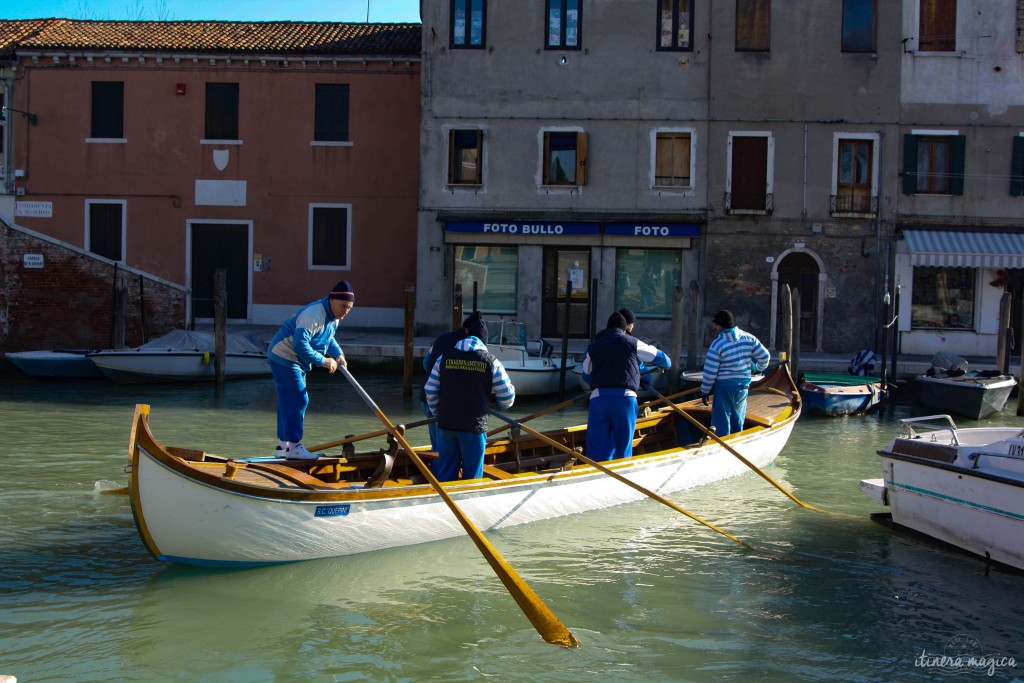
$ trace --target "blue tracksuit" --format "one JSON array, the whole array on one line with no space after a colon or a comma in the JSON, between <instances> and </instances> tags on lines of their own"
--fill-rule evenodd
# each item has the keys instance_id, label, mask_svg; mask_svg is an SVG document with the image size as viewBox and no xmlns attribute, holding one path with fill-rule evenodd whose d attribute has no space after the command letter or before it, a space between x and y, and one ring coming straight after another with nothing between
<instances>
[{"instance_id":1,"label":"blue tracksuit","mask_svg":"<svg viewBox=\"0 0 1024 683\"><path fill-rule=\"evenodd\" d=\"M306 374L314 367L322 367L326 357L336 358L343 353L335 338L339 320L331 313L330 300L326 297L307 305L283 323L270 343L268 354L268 362L271 367L277 393L277 436L280 441L302 442L305 412L308 405L308 395L306 387Z\"/></svg>"},{"instance_id":2,"label":"blue tracksuit","mask_svg":"<svg viewBox=\"0 0 1024 683\"><path fill-rule=\"evenodd\" d=\"M641 361L668 370L672 362L662 351L631 336L616 328L609 328L589 345L583 364L583 378L592 388L588 417L587 444L587 457L598 461L631 456L637 409L636 393L639 389Z\"/></svg>"}]
</instances>

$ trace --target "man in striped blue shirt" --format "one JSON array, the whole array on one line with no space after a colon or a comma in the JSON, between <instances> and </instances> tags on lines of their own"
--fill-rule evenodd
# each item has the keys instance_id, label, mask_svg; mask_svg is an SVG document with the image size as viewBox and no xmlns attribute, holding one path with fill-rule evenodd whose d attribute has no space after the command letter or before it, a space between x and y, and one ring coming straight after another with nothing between
<instances>
[{"instance_id":1,"label":"man in striped blue shirt","mask_svg":"<svg viewBox=\"0 0 1024 683\"><path fill-rule=\"evenodd\" d=\"M452 348L441 355L432 368L424 389L427 404L432 414L437 417L438 458L432 470L439 481L450 481L482 478L483 472L490 399L493 392L501 410L509 409L515 401L515 390L501 362L489 353L483 340L489 339L486 322L478 317L467 328L465 337Z\"/></svg>"},{"instance_id":2,"label":"man in striped blue shirt","mask_svg":"<svg viewBox=\"0 0 1024 683\"><path fill-rule=\"evenodd\" d=\"M726 309L716 312L712 320L713 328L717 336L710 346L706 355L700 392L704 404L708 405L708 397L714 390L714 399L712 409L712 425L719 438L743 430L752 368L763 372L770 360L770 353L754 336L736 327L732 313Z\"/></svg>"}]
</instances>

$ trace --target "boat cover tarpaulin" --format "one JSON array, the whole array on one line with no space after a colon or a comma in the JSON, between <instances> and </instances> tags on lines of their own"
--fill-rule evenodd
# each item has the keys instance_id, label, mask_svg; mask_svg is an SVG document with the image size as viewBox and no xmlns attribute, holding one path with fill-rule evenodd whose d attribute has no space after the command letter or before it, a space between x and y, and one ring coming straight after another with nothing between
<instances>
[{"instance_id":1,"label":"boat cover tarpaulin","mask_svg":"<svg viewBox=\"0 0 1024 683\"><path fill-rule=\"evenodd\" d=\"M213 332L203 332L183 330L175 330L134 349L140 351L167 351L182 352L193 351L214 353L216 349L216 340ZM225 353L232 354L265 354L267 345L257 336L251 333L227 333L225 343Z\"/></svg>"}]
</instances>

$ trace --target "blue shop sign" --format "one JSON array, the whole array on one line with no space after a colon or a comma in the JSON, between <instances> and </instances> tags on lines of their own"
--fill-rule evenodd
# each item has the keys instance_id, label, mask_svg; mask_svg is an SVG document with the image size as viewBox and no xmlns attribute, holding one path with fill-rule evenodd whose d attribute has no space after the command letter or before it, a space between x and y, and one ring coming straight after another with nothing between
<instances>
[{"instance_id":1,"label":"blue shop sign","mask_svg":"<svg viewBox=\"0 0 1024 683\"><path fill-rule=\"evenodd\" d=\"M604 234L614 236L647 237L663 237L668 238L691 237L700 237L700 223L691 223L671 222L664 223L645 221L638 221L626 223L606 223L604 227Z\"/></svg>"},{"instance_id":2,"label":"blue shop sign","mask_svg":"<svg viewBox=\"0 0 1024 683\"><path fill-rule=\"evenodd\" d=\"M600 234L600 224L587 222L507 221L450 221L445 224L446 232L485 234L498 234L536 236L596 235Z\"/></svg>"}]
</instances>

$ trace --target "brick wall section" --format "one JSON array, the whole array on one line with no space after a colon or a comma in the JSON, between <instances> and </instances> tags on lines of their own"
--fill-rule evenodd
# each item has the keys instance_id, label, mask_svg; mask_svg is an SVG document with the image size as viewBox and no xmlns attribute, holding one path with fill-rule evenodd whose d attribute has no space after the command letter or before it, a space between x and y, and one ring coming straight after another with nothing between
<instances>
[{"instance_id":1,"label":"brick wall section","mask_svg":"<svg viewBox=\"0 0 1024 683\"><path fill-rule=\"evenodd\" d=\"M143 314L147 341L184 325L185 295L184 290L119 269L107 262L11 228L0 221L0 353L57 348L110 348L112 336L112 318L115 271L119 286L125 289L126 306L124 339L127 347L143 343ZM43 269L24 268L23 261L24 254L43 254ZM143 283L140 297L140 279Z\"/></svg>"}]
</instances>

